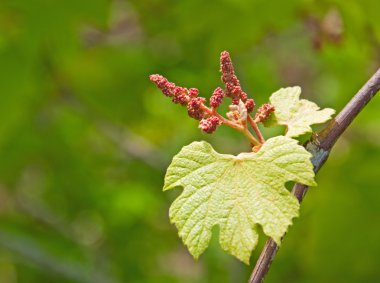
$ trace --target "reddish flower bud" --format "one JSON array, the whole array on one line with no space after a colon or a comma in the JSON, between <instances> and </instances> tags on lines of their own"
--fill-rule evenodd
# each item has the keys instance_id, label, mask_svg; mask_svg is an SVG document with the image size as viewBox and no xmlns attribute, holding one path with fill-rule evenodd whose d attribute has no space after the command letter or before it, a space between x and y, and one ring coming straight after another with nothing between
<instances>
[{"instance_id":1,"label":"reddish flower bud","mask_svg":"<svg viewBox=\"0 0 380 283\"><path fill-rule=\"evenodd\" d=\"M224 94L223 90L219 87L215 89L215 90L210 98L210 105L214 108L216 108L220 106L223 101L224 95Z\"/></svg>"},{"instance_id":2,"label":"reddish flower bud","mask_svg":"<svg viewBox=\"0 0 380 283\"><path fill-rule=\"evenodd\" d=\"M233 96L234 97L239 97L242 91L241 87L239 86L234 86L231 91L231 93Z\"/></svg>"},{"instance_id":3,"label":"reddish flower bud","mask_svg":"<svg viewBox=\"0 0 380 283\"><path fill-rule=\"evenodd\" d=\"M203 119L204 115L204 111L197 109L199 110L193 109L189 109L188 107L188 115L192 118L193 118L197 120L199 120Z\"/></svg>"},{"instance_id":4,"label":"reddish flower bud","mask_svg":"<svg viewBox=\"0 0 380 283\"><path fill-rule=\"evenodd\" d=\"M159 88L164 88L166 83L168 82L166 78L160 75L156 74L157 75L152 75L150 76L150 80L156 84Z\"/></svg>"},{"instance_id":5,"label":"reddish flower bud","mask_svg":"<svg viewBox=\"0 0 380 283\"><path fill-rule=\"evenodd\" d=\"M248 97L246 93L242 91L240 95L240 98L243 102L247 102L246 101Z\"/></svg>"},{"instance_id":6,"label":"reddish flower bud","mask_svg":"<svg viewBox=\"0 0 380 283\"><path fill-rule=\"evenodd\" d=\"M167 82L165 86L167 87L165 88L171 89L169 90L174 91L174 88L177 86L175 84L171 82Z\"/></svg>"},{"instance_id":7,"label":"reddish flower bud","mask_svg":"<svg viewBox=\"0 0 380 283\"><path fill-rule=\"evenodd\" d=\"M213 133L216 129L221 123L220 119L216 116L212 116L206 119L202 119L199 123L199 128L206 133Z\"/></svg>"},{"instance_id":8,"label":"reddish flower bud","mask_svg":"<svg viewBox=\"0 0 380 283\"><path fill-rule=\"evenodd\" d=\"M167 80L164 77L158 74L153 74L149 76L150 80L157 85L158 85L161 80Z\"/></svg>"},{"instance_id":9,"label":"reddish flower bud","mask_svg":"<svg viewBox=\"0 0 380 283\"><path fill-rule=\"evenodd\" d=\"M231 94L233 91L235 87L232 83L227 83L225 84L226 88L226 95L230 97L233 95Z\"/></svg>"},{"instance_id":10,"label":"reddish flower bud","mask_svg":"<svg viewBox=\"0 0 380 283\"><path fill-rule=\"evenodd\" d=\"M193 109L197 109L201 108L201 107L204 103L206 101L205 98L201 97L197 97L195 98L191 98L190 103L189 101L188 107L195 108Z\"/></svg>"},{"instance_id":11,"label":"reddish flower bud","mask_svg":"<svg viewBox=\"0 0 380 283\"><path fill-rule=\"evenodd\" d=\"M197 97L199 93L199 90L196 88L191 88L190 87L189 92L190 97Z\"/></svg>"},{"instance_id":12,"label":"reddish flower bud","mask_svg":"<svg viewBox=\"0 0 380 283\"><path fill-rule=\"evenodd\" d=\"M239 105L239 98L233 98L232 100L232 104L235 105Z\"/></svg>"},{"instance_id":13,"label":"reddish flower bud","mask_svg":"<svg viewBox=\"0 0 380 283\"><path fill-rule=\"evenodd\" d=\"M175 88L175 84L170 82L164 77L160 75L156 74L152 75L149 76L149 77L152 82L155 83L158 88L161 89L164 95L171 97L174 95L173 92Z\"/></svg>"},{"instance_id":14,"label":"reddish flower bud","mask_svg":"<svg viewBox=\"0 0 380 283\"><path fill-rule=\"evenodd\" d=\"M176 86L173 91L174 96L175 95L179 95L186 92L186 89L178 86Z\"/></svg>"},{"instance_id":15,"label":"reddish flower bud","mask_svg":"<svg viewBox=\"0 0 380 283\"><path fill-rule=\"evenodd\" d=\"M162 91L162 92L165 96L172 97L173 95L172 91L171 90L167 88L163 88Z\"/></svg>"},{"instance_id":16,"label":"reddish flower bud","mask_svg":"<svg viewBox=\"0 0 380 283\"><path fill-rule=\"evenodd\" d=\"M245 104L246 110L247 108L248 113L252 112L255 106L254 100L252 99L247 99L246 103Z\"/></svg>"},{"instance_id":17,"label":"reddish flower bud","mask_svg":"<svg viewBox=\"0 0 380 283\"><path fill-rule=\"evenodd\" d=\"M265 121L269 116L271 113L275 111L275 109L273 105L269 104L263 104L257 111L256 115L255 116L255 120L257 123Z\"/></svg>"},{"instance_id":18,"label":"reddish flower bud","mask_svg":"<svg viewBox=\"0 0 380 283\"><path fill-rule=\"evenodd\" d=\"M191 98L187 105L188 111L188 115L193 118L199 120L200 120L204 117L205 113L202 108L203 104L204 106L205 98L201 97L197 97L195 98Z\"/></svg>"},{"instance_id":19,"label":"reddish flower bud","mask_svg":"<svg viewBox=\"0 0 380 283\"><path fill-rule=\"evenodd\" d=\"M184 106L185 105L187 105L190 100L190 98L187 94L183 93L181 93L181 94L173 96L172 101L177 104L180 104Z\"/></svg>"}]
</instances>

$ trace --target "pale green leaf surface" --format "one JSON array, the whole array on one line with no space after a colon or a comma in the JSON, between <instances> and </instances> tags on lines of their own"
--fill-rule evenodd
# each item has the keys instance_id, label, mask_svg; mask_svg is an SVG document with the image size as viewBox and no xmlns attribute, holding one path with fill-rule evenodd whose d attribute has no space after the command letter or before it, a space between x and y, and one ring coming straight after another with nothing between
<instances>
[{"instance_id":1,"label":"pale green leaf surface","mask_svg":"<svg viewBox=\"0 0 380 283\"><path fill-rule=\"evenodd\" d=\"M298 216L299 204L297 200L283 185L288 181L294 181L309 185L315 185L313 167L310 161L311 155L294 140L283 136L279 136L267 140L258 153L242 153L236 156L216 153L210 144L203 142L194 142L184 147L174 158L166 173L164 191L178 187L184 187L183 193L172 203L169 214L171 221L177 226L180 236L192 255L197 259L207 247L211 238L211 230L214 225L219 225L220 231L219 241L223 249L248 264L251 253L258 241L257 225L261 225L265 234L271 237L279 244L282 236L292 222L292 218Z\"/></svg>"},{"instance_id":2,"label":"pale green leaf surface","mask_svg":"<svg viewBox=\"0 0 380 283\"><path fill-rule=\"evenodd\" d=\"M287 126L286 136L291 137L296 137L306 133L312 132L310 125L323 123L331 119L331 116L336 112L332 108L327 108L320 110L320 107L316 104L310 101L303 99L299 99L301 92L301 88L297 86L293 87L282 88L271 95L270 102L275 108L274 117L277 124L283 125Z\"/></svg>"}]
</instances>

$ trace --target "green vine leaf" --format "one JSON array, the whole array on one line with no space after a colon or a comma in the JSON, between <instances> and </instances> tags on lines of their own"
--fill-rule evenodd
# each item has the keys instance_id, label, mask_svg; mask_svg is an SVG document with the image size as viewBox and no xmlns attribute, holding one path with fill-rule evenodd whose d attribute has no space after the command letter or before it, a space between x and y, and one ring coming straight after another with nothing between
<instances>
[{"instance_id":1,"label":"green vine leaf","mask_svg":"<svg viewBox=\"0 0 380 283\"><path fill-rule=\"evenodd\" d=\"M311 156L302 146L298 145L296 140L282 136L277 136L266 141L259 152L242 153L236 156L216 153L210 144L203 142L194 142L184 147L174 158L166 173L164 190L180 187L184 188L183 192L172 204L169 214L171 222L175 224L179 231L179 235L194 257L198 258L208 246L212 233L211 229L215 225L219 225L220 231L219 241L222 248L242 261L248 264L251 253L258 241L257 225L261 225L265 234L271 237L279 244L283 235L292 223L292 218L297 217L299 212L299 204L297 200L284 186L287 181L294 181L313 186L316 185L314 178L313 166L310 160Z\"/></svg>"},{"instance_id":2,"label":"green vine leaf","mask_svg":"<svg viewBox=\"0 0 380 283\"><path fill-rule=\"evenodd\" d=\"M291 137L296 137L306 133L312 132L310 125L315 124L323 123L331 119L331 116L335 113L335 109L327 108L320 110L319 106L312 102L304 99L299 99L301 92L301 88L297 86L293 87L282 88L271 95L270 102L275 108L275 112L272 114L274 119L272 121L271 125L283 125L287 126L286 136Z\"/></svg>"}]
</instances>

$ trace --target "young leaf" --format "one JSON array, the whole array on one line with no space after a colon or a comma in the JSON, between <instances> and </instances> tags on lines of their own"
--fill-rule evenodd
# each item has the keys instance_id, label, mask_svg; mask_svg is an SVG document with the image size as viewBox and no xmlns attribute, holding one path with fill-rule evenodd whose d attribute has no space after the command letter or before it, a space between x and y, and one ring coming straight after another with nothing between
<instances>
[{"instance_id":1,"label":"young leaf","mask_svg":"<svg viewBox=\"0 0 380 283\"><path fill-rule=\"evenodd\" d=\"M258 241L257 225L261 225L265 234L271 237L279 244L283 235L292 223L292 218L298 216L299 204L297 200L283 185L288 181L294 181L309 185L315 185L313 167L310 159L311 155L293 139L282 136L277 136L266 141L258 153L242 153L236 156L220 154L213 150L211 145L205 142L194 142L184 147L174 158L166 173L164 191L178 187L184 187L183 193L172 203L169 214L171 220L179 230L179 235L193 256L197 259L208 246L212 234L211 230L214 225L219 225L220 231L219 241L223 249L248 264L251 253Z\"/></svg>"},{"instance_id":2,"label":"young leaf","mask_svg":"<svg viewBox=\"0 0 380 283\"><path fill-rule=\"evenodd\" d=\"M301 92L301 88L297 86L293 87L282 88L271 95L270 102L275 108L275 112L271 115L274 115L274 121L278 124L287 126L286 136L291 137L296 137L309 132L312 132L310 125L314 124L323 123L331 119L331 117L335 112L335 110L328 108L322 110L313 102L303 99L299 99Z\"/></svg>"}]
</instances>

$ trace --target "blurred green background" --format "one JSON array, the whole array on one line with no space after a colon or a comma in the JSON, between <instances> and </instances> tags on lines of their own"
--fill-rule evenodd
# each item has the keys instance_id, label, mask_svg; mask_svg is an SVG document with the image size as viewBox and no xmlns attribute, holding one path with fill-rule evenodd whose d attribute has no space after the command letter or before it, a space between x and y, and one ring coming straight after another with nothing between
<instances>
[{"instance_id":1,"label":"blurred green background","mask_svg":"<svg viewBox=\"0 0 380 283\"><path fill-rule=\"evenodd\" d=\"M251 266L246 266L220 250L216 237L197 263L191 258L168 220L168 207L181 190L162 193L163 177L172 156L193 140L209 140L219 152L236 153L247 148L246 139L229 129L222 127L212 136L200 133L196 121L188 118L185 109L173 104L158 91L148 79L150 73L160 73L182 86L199 88L203 96L209 97L215 87L220 86L219 55L222 50L229 50L244 90L260 104L266 102L269 95L280 87L298 85L303 88L303 96L323 106L340 110L380 64L380 2L376 0L347 1L343 0L264 1L240 0L207 1L193 0L114 0L1 0L0 5L0 193L0 283L92 282L99 283L191 282L198 283L246 282L265 240L264 235L251 259ZM265 282L379 282L380 240L380 101L377 96L365 109L336 145L329 160L317 176L319 187L311 189L302 206L300 218L295 220Z\"/></svg>"}]
</instances>

